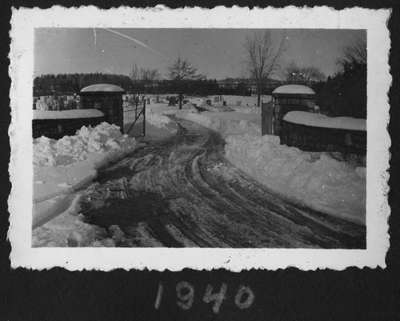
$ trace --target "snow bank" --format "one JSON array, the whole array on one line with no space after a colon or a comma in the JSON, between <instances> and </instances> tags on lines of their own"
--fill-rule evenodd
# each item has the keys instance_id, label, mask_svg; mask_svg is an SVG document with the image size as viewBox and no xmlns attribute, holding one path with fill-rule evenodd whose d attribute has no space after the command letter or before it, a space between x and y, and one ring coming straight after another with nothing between
<instances>
[{"instance_id":1,"label":"snow bank","mask_svg":"<svg viewBox=\"0 0 400 321\"><path fill-rule=\"evenodd\" d=\"M65 119L86 118L103 117L104 115L100 110L94 109L74 109L72 110L55 111L53 110L33 110L33 119Z\"/></svg>"},{"instance_id":2,"label":"snow bank","mask_svg":"<svg viewBox=\"0 0 400 321\"><path fill-rule=\"evenodd\" d=\"M288 122L316 127L333 128L351 130L362 131L366 131L366 119L361 119L349 117L329 117L325 115L301 111L293 111L286 114L283 119Z\"/></svg>"},{"instance_id":3,"label":"snow bank","mask_svg":"<svg viewBox=\"0 0 400 321\"><path fill-rule=\"evenodd\" d=\"M352 221L361 224L365 224L366 202L366 182L365 167L354 167L345 162L335 160L327 154L306 152L284 145L280 145L279 136L260 136L260 115L233 112L225 113L177 113L177 117L189 120L219 132L224 136L226 141L225 150L225 156L236 166L270 189L284 196L292 199L316 210Z\"/></svg>"},{"instance_id":4,"label":"snow bank","mask_svg":"<svg viewBox=\"0 0 400 321\"><path fill-rule=\"evenodd\" d=\"M34 187L33 191L34 203L42 202L53 198L59 195L72 193L93 180L97 174L97 167L92 158L91 160L80 161L66 166L34 166ZM100 160L104 155L97 155L97 159Z\"/></svg>"},{"instance_id":5,"label":"snow bank","mask_svg":"<svg viewBox=\"0 0 400 321\"><path fill-rule=\"evenodd\" d=\"M83 186L91 182L97 175L97 170L103 166L124 156L134 150L137 144L134 138L122 135L117 126L103 123L93 128L83 126L75 136L66 136L58 140L41 137L34 140L33 156L34 162L34 184L33 225L34 229L70 209L75 192Z\"/></svg>"},{"instance_id":6,"label":"snow bank","mask_svg":"<svg viewBox=\"0 0 400 321\"><path fill-rule=\"evenodd\" d=\"M43 136L34 140L33 145L33 159L34 165L41 166L52 166L67 165L77 161L85 160L89 157L91 153L106 154L113 152L124 151L135 146L135 139L126 135L122 135L118 126L104 122L93 128L84 126L73 136L65 136L58 140L48 138Z\"/></svg>"},{"instance_id":7,"label":"snow bank","mask_svg":"<svg viewBox=\"0 0 400 321\"><path fill-rule=\"evenodd\" d=\"M78 214L79 208L78 203L79 197L75 197L69 208L53 219L36 228L32 232L32 247L63 247L86 246L95 247L93 246L110 247L115 246L114 236L108 237L109 233L104 229L84 222L82 217Z\"/></svg>"},{"instance_id":8,"label":"snow bank","mask_svg":"<svg viewBox=\"0 0 400 321\"><path fill-rule=\"evenodd\" d=\"M318 154L306 152L279 144L279 137L273 136L256 137L252 135L227 136L225 149L226 157L236 166L269 188L285 196L293 199L316 210L340 217L361 224L365 224L366 198L366 185L365 176L362 169L357 169L344 162L337 161L323 153Z\"/></svg>"}]
</instances>

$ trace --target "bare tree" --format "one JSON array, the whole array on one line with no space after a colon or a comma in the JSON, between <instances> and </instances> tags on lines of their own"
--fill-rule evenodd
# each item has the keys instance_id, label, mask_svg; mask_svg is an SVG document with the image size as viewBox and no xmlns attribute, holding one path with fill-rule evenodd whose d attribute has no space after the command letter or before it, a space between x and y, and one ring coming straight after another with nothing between
<instances>
[{"instance_id":1,"label":"bare tree","mask_svg":"<svg viewBox=\"0 0 400 321\"><path fill-rule=\"evenodd\" d=\"M145 68L141 67L140 69L136 64L133 64L131 69L130 76L131 80L134 82L140 81L151 82L160 78L160 74L157 69Z\"/></svg>"},{"instance_id":2,"label":"bare tree","mask_svg":"<svg viewBox=\"0 0 400 321\"><path fill-rule=\"evenodd\" d=\"M169 73L169 78L172 80L196 80L204 78L204 76L200 74L198 74L197 70L187 59L183 59L179 56L169 68L168 67Z\"/></svg>"},{"instance_id":3,"label":"bare tree","mask_svg":"<svg viewBox=\"0 0 400 321\"><path fill-rule=\"evenodd\" d=\"M302 83L309 84L313 82L317 82L325 80L326 78L325 74L321 72L318 68L312 66L306 67L301 67L297 66L294 62L291 62L285 71L286 76L286 80L289 82L296 83Z\"/></svg>"},{"instance_id":4,"label":"bare tree","mask_svg":"<svg viewBox=\"0 0 400 321\"><path fill-rule=\"evenodd\" d=\"M285 39L283 36L278 43L273 40L269 31L262 32L255 32L252 37L247 37L244 45L246 52L246 64L251 78L256 82L257 98L257 105L260 107L263 84L272 73L276 71L279 66L279 59L284 50L284 43Z\"/></svg>"},{"instance_id":5,"label":"bare tree","mask_svg":"<svg viewBox=\"0 0 400 321\"><path fill-rule=\"evenodd\" d=\"M140 71L137 65L135 64L133 64L129 75L132 81L135 82L140 80Z\"/></svg>"},{"instance_id":6,"label":"bare tree","mask_svg":"<svg viewBox=\"0 0 400 321\"><path fill-rule=\"evenodd\" d=\"M302 70L303 76L306 82L307 83L324 81L326 79L326 75L316 67L312 66L308 66L310 67L306 67L302 68Z\"/></svg>"},{"instance_id":7,"label":"bare tree","mask_svg":"<svg viewBox=\"0 0 400 321\"><path fill-rule=\"evenodd\" d=\"M204 76L198 73L197 69L186 59L178 57L168 69L169 73L169 78L177 82L179 87L181 88L179 94L179 109L182 109L182 102L183 98L182 87L182 82L185 80L199 80L204 78Z\"/></svg>"},{"instance_id":8,"label":"bare tree","mask_svg":"<svg viewBox=\"0 0 400 321\"><path fill-rule=\"evenodd\" d=\"M343 48L343 54L341 58L339 58L337 62L342 69L345 69L357 65L367 65L367 47L365 38L358 38L354 43Z\"/></svg>"},{"instance_id":9,"label":"bare tree","mask_svg":"<svg viewBox=\"0 0 400 321\"><path fill-rule=\"evenodd\" d=\"M152 82L159 79L160 77L160 75L157 69L143 68L141 68L140 71L140 79L147 82Z\"/></svg>"}]
</instances>

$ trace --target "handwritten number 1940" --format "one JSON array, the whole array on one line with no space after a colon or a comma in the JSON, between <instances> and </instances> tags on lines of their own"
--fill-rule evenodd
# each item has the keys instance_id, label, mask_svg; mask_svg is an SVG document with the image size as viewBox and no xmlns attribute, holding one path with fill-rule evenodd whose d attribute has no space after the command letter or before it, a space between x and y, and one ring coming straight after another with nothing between
<instances>
[{"instance_id":1,"label":"handwritten number 1940","mask_svg":"<svg viewBox=\"0 0 400 321\"><path fill-rule=\"evenodd\" d=\"M178 300L177 301L177 305L183 309L183 310L187 310L191 308L194 300L194 295L195 293L194 288L190 283L183 281L179 282L176 286L176 291Z\"/></svg>"},{"instance_id":2,"label":"handwritten number 1940","mask_svg":"<svg viewBox=\"0 0 400 321\"><path fill-rule=\"evenodd\" d=\"M212 310L215 314L219 313L223 301L226 300L228 287L226 283L222 283L219 289L214 289L212 285L207 284L202 300L203 302L208 304L212 303ZM193 305L195 297L195 288L188 282L182 281L176 284L176 296L177 300L176 303L182 310L189 310ZM255 295L250 287L242 285L238 289L234 297L234 304L240 309L246 309L251 307L255 299ZM162 299L164 291L164 287L162 283L159 283L154 308L159 309Z\"/></svg>"}]
</instances>

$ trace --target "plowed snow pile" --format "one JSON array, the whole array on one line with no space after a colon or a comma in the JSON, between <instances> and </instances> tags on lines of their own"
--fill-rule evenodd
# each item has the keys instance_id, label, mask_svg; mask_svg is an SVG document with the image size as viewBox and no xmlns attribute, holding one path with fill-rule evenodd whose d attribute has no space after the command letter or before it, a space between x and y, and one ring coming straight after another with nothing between
<instances>
[{"instance_id":1,"label":"plowed snow pile","mask_svg":"<svg viewBox=\"0 0 400 321\"><path fill-rule=\"evenodd\" d=\"M366 183L363 168L355 168L345 162L338 161L323 153L314 154L280 144L277 136L265 136L259 137L247 135L233 135L226 138L227 143L225 147L226 157L235 165L271 189L281 194L304 204L314 209L365 225Z\"/></svg>"},{"instance_id":2,"label":"plowed snow pile","mask_svg":"<svg viewBox=\"0 0 400 321\"><path fill-rule=\"evenodd\" d=\"M79 195L78 189L91 182L97 175L97 169L127 154L136 148L136 142L134 138L122 135L117 126L103 123L93 128L84 126L73 136L66 136L58 140L41 137L34 140L33 155L34 170L33 209L33 223L32 246L46 246L89 245L96 241L99 228L86 224L77 216Z\"/></svg>"},{"instance_id":3,"label":"plowed snow pile","mask_svg":"<svg viewBox=\"0 0 400 321\"><path fill-rule=\"evenodd\" d=\"M34 165L43 166L51 166L68 165L74 162L87 159L90 153L98 153L105 154L125 150L135 144L135 139L126 135L122 135L117 125L111 125L104 122L94 128L84 126L77 132L75 136L65 136L58 140L48 138L43 136L34 140L33 144L33 159Z\"/></svg>"},{"instance_id":4,"label":"plowed snow pile","mask_svg":"<svg viewBox=\"0 0 400 321\"><path fill-rule=\"evenodd\" d=\"M304 152L296 148L280 145L279 136L261 136L260 123L261 123L260 114L248 114L235 112L221 113L204 112L202 113L177 113L177 117L192 121L219 132L226 140L225 150L226 158L249 175L272 190L288 198L292 199L316 210L365 225L366 207L366 182L365 167L355 167L345 162L336 160L324 153L316 153Z\"/></svg>"}]
</instances>

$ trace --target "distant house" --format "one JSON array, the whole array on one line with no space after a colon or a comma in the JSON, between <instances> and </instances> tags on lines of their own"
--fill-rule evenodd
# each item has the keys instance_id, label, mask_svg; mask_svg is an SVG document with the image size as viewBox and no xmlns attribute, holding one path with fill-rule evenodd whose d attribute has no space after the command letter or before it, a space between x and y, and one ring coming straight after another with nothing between
<instances>
[{"instance_id":1,"label":"distant house","mask_svg":"<svg viewBox=\"0 0 400 321\"><path fill-rule=\"evenodd\" d=\"M250 82L249 86L248 86L251 93L253 95L257 93L257 85L255 84L251 84Z\"/></svg>"},{"instance_id":2,"label":"distant house","mask_svg":"<svg viewBox=\"0 0 400 321\"><path fill-rule=\"evenodd\" d=\"M242 83L247 83L247 81L246 79L234 78L225 78L227 79L219 80L218 79L217 83L220 88L227 89L233 89L237 88L238 85Z\"/></svg>"},{"instance_id":3,"label":"distant house","mask_svg":"<svg viewBox=\"0 0 400 321\"><path fill-rule=\"evenodd\" d=\"M252 94L256 94L257 90L257 86L254 80L246 78L225 78L227 79L219 80L217 82L218 86L223 89L228 89L232 90L237 88L240 84L246 87L247 91L251 93ZM273 89L282 84L282 82L278 80L272 79L268 79L263 83L263 87L262 90L264 94L270 94Z\"/></svg>"}]
</instances>

